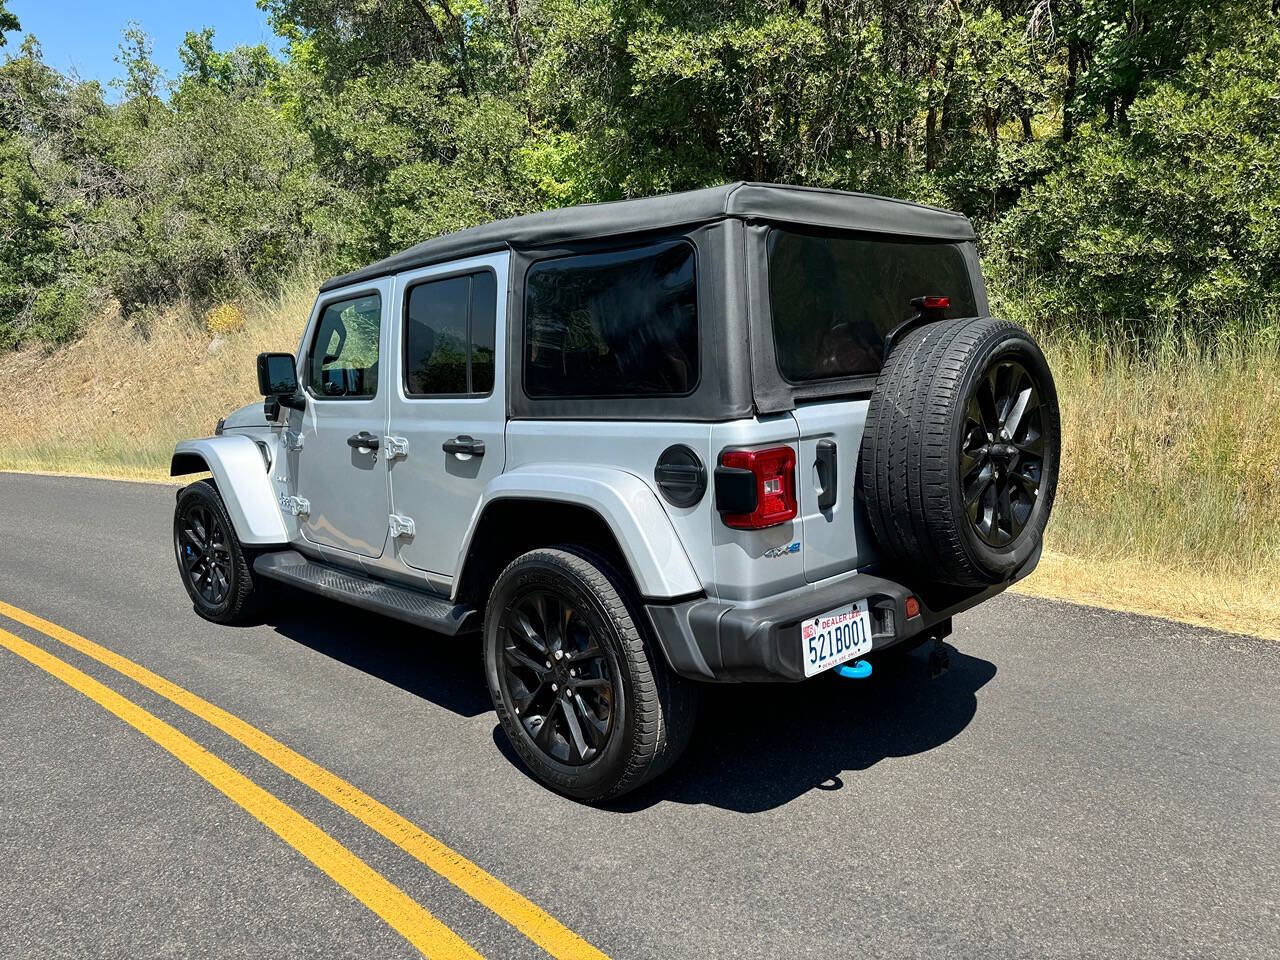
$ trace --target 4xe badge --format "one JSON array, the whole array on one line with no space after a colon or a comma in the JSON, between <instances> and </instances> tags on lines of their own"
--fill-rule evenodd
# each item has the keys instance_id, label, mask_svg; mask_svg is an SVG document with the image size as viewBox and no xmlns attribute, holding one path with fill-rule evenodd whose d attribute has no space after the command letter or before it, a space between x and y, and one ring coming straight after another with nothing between
<instances>
[{"instance_id":1,"label":"4xe badge","mask_svg":"<svg viewBox=\"0 0 1280 960\"><path fill-rule=\"evenodd\" d=\"M775 547L765 551L763 555L766 558L778 558L797 553L800 551L800 542L796 541L789 544Z\"/></svg>"}]
</instances>

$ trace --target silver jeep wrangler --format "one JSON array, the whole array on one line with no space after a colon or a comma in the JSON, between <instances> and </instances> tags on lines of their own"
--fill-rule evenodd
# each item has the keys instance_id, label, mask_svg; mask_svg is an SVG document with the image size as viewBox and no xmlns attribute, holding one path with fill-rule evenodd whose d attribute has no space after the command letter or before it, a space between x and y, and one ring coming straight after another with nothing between
<instances>
[{"instance_id":1,"label":"silver jeep wrangler","mask_svg":"<svg viewBox=\"0 0 1280 960\"><path fill-rule=\"evenodd\" d=\"M276 580L450 636L480 632L487 683L506 736L534 775L556 790L589 802L619 796L666 770L689 740L700 681L800 681L830 669L863 674L879 659L931 639L939 655L953 615L992 596L1034 569L1055 493L1061 432L1054 383L1041 351L1021 327L990 317L970 221L941 209L837 191L738 183L688 193L548 211L443 235L323 285L296 353L260 355L257 374L264 400L220 421L214 437L178 443L171 474L211 473L178 493L173 536L180 574L199 615L222 624L249 618Z\"/></svg>"}]
</instances>

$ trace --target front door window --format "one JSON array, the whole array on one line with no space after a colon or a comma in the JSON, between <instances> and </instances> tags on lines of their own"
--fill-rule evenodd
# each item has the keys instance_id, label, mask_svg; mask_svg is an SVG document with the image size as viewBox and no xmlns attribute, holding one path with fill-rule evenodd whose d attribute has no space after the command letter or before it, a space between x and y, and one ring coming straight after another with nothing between
<instances>
[{"instance_id":1,"label":"front door window","mask_svg":"<svg viewBox=\"0 0 1280 960\"><path fill-rule=\"evenodd\" d=\"M377 394L381 300L380 295L373 294L327 304L320 319L308 359L308 389L313 396L323 399L370 398Z\"/></svg>"}]
</instances>

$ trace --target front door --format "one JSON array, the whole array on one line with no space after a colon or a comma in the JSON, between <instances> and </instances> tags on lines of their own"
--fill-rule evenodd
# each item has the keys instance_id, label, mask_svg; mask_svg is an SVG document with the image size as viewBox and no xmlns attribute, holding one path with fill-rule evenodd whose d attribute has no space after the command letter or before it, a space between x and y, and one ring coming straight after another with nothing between
<instances>
[{"instance_id":1,"label":"front door","mask_svg":"<svg viewBox=\"0 0 1280 960\"><path fill-rule=\"evenodd\" d=\"M487 483L503 471L505 456L505 373L508 254L500 253L418 270L397 279L397 312L403 319L395 353L397 372L389 386L391 435L405 441L404 456L389 461L393 513L413 520L414 534L396 539L399 559L409 567L452 579L462 541Z\"/></svg>"},{"instance_id":2,"label":"front door","mask_svg":"<svg viewBox=\"0 0 1280 960\"><path fill-rule=\"evenodd\" d=\"M300 518L300 532L309 542L372 559L383 554L388 532L389 496L386 463L382 449L386 428L389 389L381 374L390 324L391 281L384 280L352 292L337 293L318 302L298 361L299 381L307 397L306 410L289 415L295 450L289 451L291 487L297 496L306 500L310 511Z\"/></svg>"}]
</instances>

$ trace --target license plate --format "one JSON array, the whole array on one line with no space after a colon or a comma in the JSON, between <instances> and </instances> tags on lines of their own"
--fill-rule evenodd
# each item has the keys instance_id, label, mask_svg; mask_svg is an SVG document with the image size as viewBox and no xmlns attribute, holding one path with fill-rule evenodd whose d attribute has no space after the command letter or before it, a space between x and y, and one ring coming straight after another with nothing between
<instances>
[{"instance_id":1,"label":"license plate","mask_svg":"<svg viewBox=\"0 0 1280 960\"><path fill-rule=\"evenodd\" d=\"M833 609L821 615L802 622L801 637L801 653L806 677L812 676L868 652L872 646L872 628L867 601L861 601Z\"/></svg>"}]
</instances>

